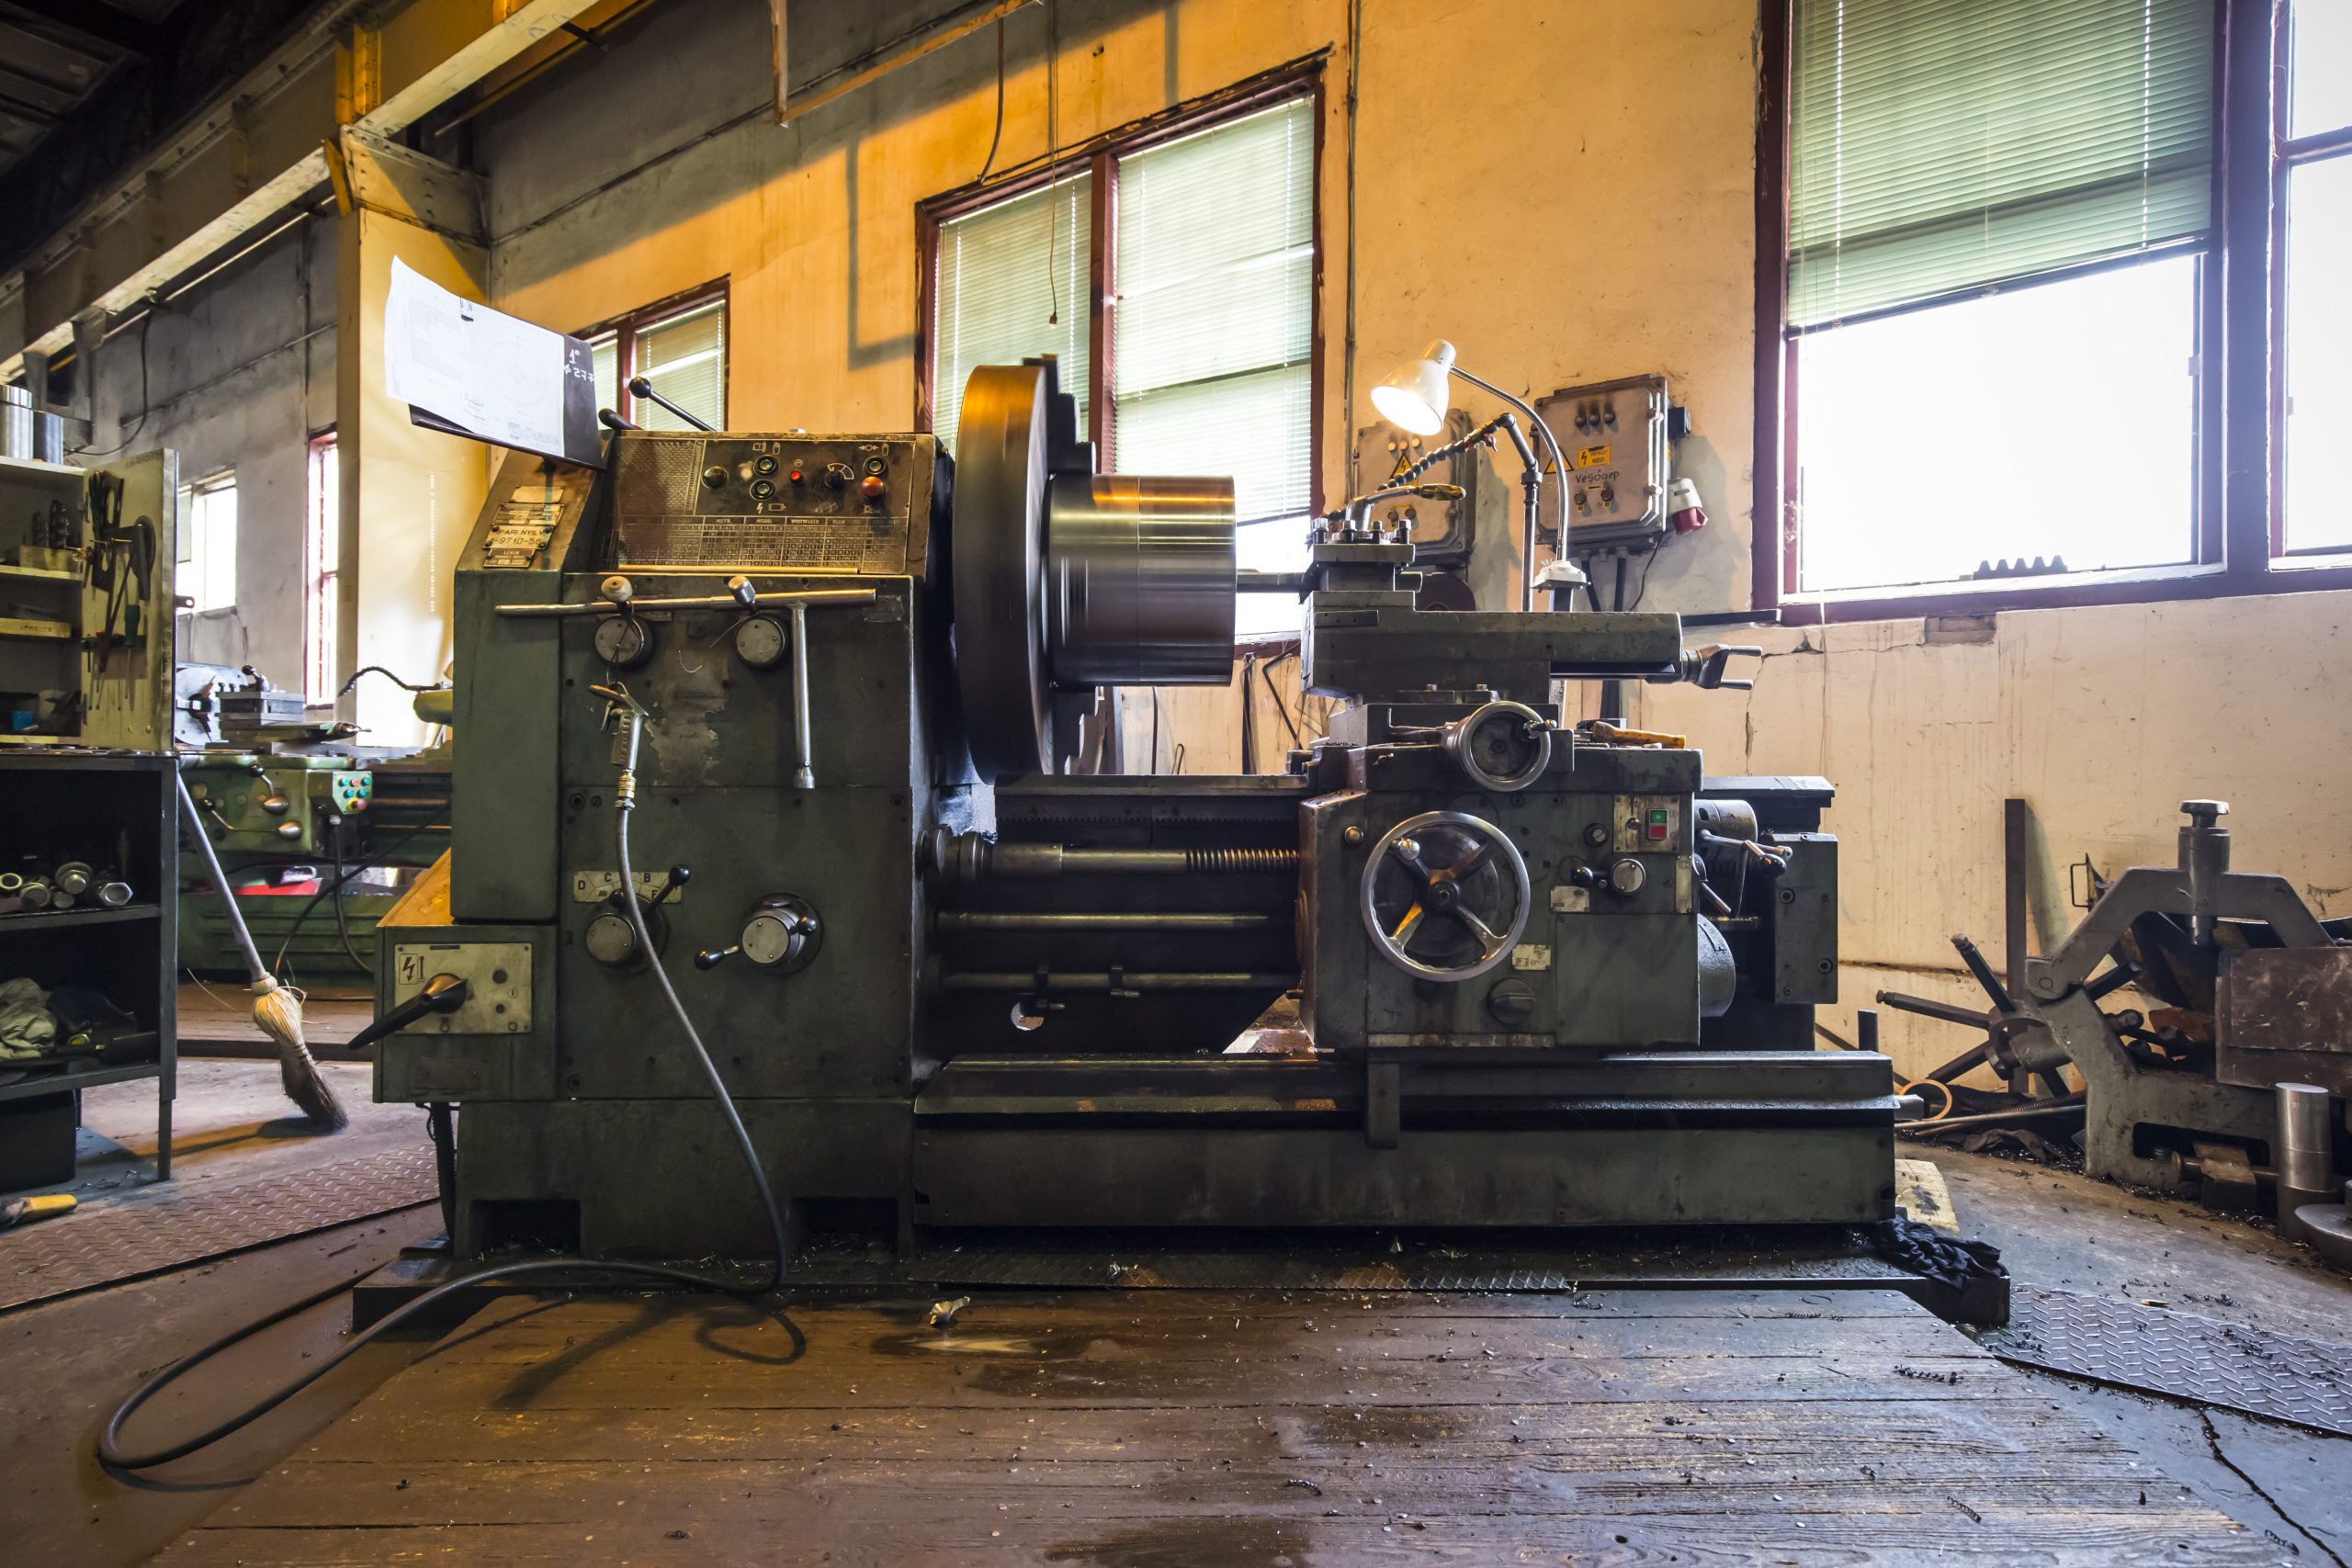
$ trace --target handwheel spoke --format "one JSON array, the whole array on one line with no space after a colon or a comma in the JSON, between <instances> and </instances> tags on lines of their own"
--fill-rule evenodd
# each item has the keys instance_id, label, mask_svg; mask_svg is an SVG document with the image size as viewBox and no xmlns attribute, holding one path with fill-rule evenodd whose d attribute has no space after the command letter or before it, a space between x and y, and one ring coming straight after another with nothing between
<instances>
[{"instance_id":1,"label":"handwheel spoke","mask_svg":"<svg viewBox=\"0 0 2352 1568\"><path fill-rule=\"evenodd\" d=\"M1453 863L1435 874L1432 882L1454 882L1475 870L1487 853L1491 846L1489 842L1476 842L1471 850Z\"/></svg>"},{"instance_id":2,"label":"handwheel spoke","mask_svg":"<svg viewBox=\"0 0 2352 1568\"><path fill-rule=\"evenodd\" d=\"M1389 934L1390 942L1401 950L1409 932L1425 912L1423 905L1417 900L1408 910L1396 927Z\"/></svg>"},{"instance_id":3,"label":"handwheel spoke","mask_svg":"<svg viewBox=\"0 0 2352 1568\"><path fill-rule=\"evenodd\" d=\"M1474 932L1481 942L1484 954L1490 954L1504 939L1467 907L1456 904L1450 911Z\"/></svg>"}]
</instances>

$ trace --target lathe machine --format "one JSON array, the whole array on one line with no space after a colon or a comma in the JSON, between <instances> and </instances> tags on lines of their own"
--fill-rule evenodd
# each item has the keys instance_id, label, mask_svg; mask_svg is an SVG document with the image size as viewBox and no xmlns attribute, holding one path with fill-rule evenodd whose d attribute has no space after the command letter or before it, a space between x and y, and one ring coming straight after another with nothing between
<instances>
[{"instance_id":1,"label":"lathe machine","mask_svg":"<svg viewBox=\"0 0 2352 1568\"><path fill-rule=\"evenodd\" d=\"M1417 610L1412 544L1351 505L1321 520L1303 574L1237 575L1230 481L1098 475L1050 360L975 372L952 463L933 435L620 432L603 472L511 458L456 570L455 787L447 905L380 930L379 1009L443 998L380 1045L377 1098L457 1104L455 1247L467 1255L517 1243L671 1258L759 1252L768 1232L647 966L663 964L709 1044L782 1199L820 1226L1520 1226L1866 1224L1893 1213L1894 1086L1883 1056L1812 1050L1812 1008L1835 993L1837 859L1819 779L1707 779L1696 750L1579 727L1562 714L1556 682L1722 680L1724 652L1686 649L1677 615ZM1301 595L1306 688L1347 700L1332 727L1269 777L1075 773L1104 688L1229 681L1237 590ZM639 728L631 886L620 886L613 829L627 732ZM1284 1050L1235 1042L1293 992L1300 1026ZM644 952L623 901L635 898L658 952Z\"/></svg>"}]
</instances>

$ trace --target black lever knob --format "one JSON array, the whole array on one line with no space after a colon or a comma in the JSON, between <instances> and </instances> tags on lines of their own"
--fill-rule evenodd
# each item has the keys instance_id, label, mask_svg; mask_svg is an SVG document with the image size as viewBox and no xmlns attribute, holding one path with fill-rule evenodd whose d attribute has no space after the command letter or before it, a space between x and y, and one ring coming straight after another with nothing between
<instances>
[{"instance_id":1,"label":"black lever knob","mask_svg":"<svg viewBox=\"0 0 2352 1568\"><path fill-rule=\"evenodd\" d=\"M707 971L715 967L727 958L739 953L741 949L739 944L721 949L707 949L697 952L693 962L697 970Z\"/></svg>"}]
</instances>

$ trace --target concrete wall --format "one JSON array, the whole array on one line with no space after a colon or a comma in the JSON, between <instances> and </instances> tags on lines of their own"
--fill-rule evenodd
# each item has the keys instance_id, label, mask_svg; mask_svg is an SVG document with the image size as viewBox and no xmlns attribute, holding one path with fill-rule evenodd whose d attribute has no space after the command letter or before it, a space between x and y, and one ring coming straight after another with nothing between
<instances>
[{"instance_id":1,"label":"concrete wall","mask_svg":"<svg viewBox=\"0 0 2352 1568\"><path fill-rule=\"evenodd\" d=\"M1670 545L1655 567L1645 605L1699 612L1743 605L1749 573L1755 6L1747 0L1645 6L1614 0L1363 0L1359 115L1348 109L1350 0L1062 0L1058 16L1059 138L1066 143L1328 47L1323 190L1326 491L1338 495L1365 386L1434 334L1453 339L1466 366L1519 391L1661 369L1693 416L1679 470L1698 479L1713 525ZM1755 694L1645 692L1639 716L1699 739L1713 770L1826 773L1841 789L1830 824L1846 838L1844 1024L1880 986L1965 997L1947 938L1966 928L1999 960L2000 799L2022 794L2039 813L2041 915L2065 929L2064 863L2087 852L2103 868L2168 859L2177 802L2213 795L2237 806L2241 865L2287 872L2333 913L2352 898L2352 840L2334 782L2347 750L2344 599L2315 596L2002 615L1989 633L1945 627L1932 643L1919 620L1777 633ZM488 179L494 302L553 326L580 326L723 275L732 289L731 416L738 424L903 428L915 404L916 202L977 174L995 113L995 51L983 32L781 130L769 114L766 6L758 0L667 0L605 58L569 68L482 118L476 148ZM1238 768L1241 693L1229 686L1131 699L1125 737L1141 767L1156 713L1161 771ZM1045 149L1045 7L1009 23L1001 168ZM1256 696L1259 765L1274 767L1302 716L1291 660ZM1481 532L1488 552L1473 574L1486 603L1510 603L1509 476L1496 476ZM1889 1019L1889 1043L1915 1068L1958 1049L1958 1031Z\"/></svg>"},{"instance_id":2,"label":"concrete wall","mask_svg":"<svg viewBox=\"0 0 2352 1568\"><path fill-rule=\"evenodd\" d=\"M183 479L199 479L231 468L236 472L239 498L237 595L232 608L180 618L178 650L182 660L254 665L288 690L302 689L303 571L310 435L334 423L335 220L332 217L303 221L113 337L94 356L92 455L169 447L180 452Z\"/></svg>"}]
</instances>

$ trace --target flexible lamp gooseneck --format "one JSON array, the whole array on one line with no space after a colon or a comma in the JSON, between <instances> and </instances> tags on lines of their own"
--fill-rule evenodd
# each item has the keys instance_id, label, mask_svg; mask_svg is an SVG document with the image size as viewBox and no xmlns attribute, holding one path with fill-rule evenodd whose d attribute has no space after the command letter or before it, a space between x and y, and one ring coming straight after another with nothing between
<instances>
[{"instance_id":1,"label":"flexible lamp gooseneck","mask_svg":"<svg viewBox=\"0 0 2352 1568\"><path fill-rule=\"evenodd\" d=\"M1404 363L1369 391L1372 403L1384 418L1408 433L1428 435L1442 429L1450 401L1450 378L1456 376L1506 402L1525 416L1552 458L1558 494L1560 526L1565 530L1569 512L1567 491L1568 466L1556 439L1535 410L1521 399L1457 366L1455 346L1442 339L1433 341L1419 358ZM1522 546L1522 609L1534 608L1535 517L1529 513Z\"/></svg>"}]
</instances>

